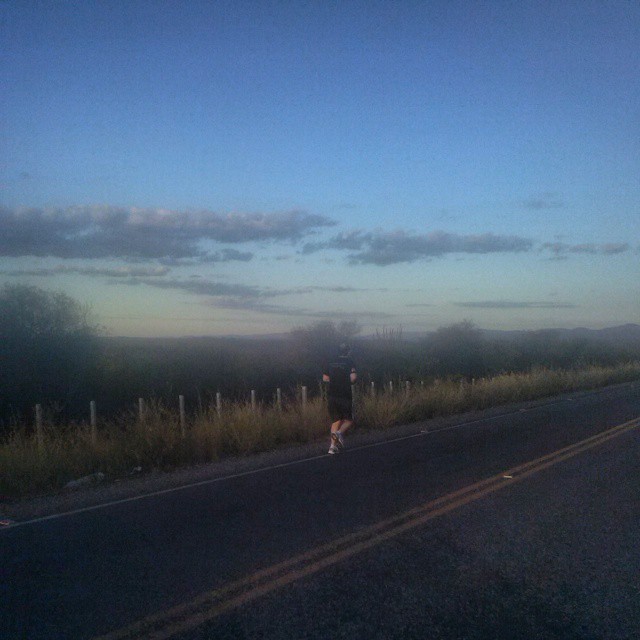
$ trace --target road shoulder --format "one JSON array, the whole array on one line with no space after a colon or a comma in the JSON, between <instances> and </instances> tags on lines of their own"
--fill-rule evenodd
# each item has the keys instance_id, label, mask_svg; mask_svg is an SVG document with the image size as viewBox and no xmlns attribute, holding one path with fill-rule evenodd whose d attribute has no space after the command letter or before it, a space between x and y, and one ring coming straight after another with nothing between
<instances>
[{"instance_id":1,"label":"road shoulder","mask_svg":"<svg viewBox=\"0 0 640 640\"><path fill-rule=\"evenodd\" d=\"M246 457L236 457L197 466L169 471L154 471L120 478L107 478L100 484L27 499L13 500L0 499L0 520L17 522L95 507L104 504L127 500L140 496L166 491L236 475L248 474L276 466L299 463L326 454L326 443L323 439L310 443L287 447ZM423 432L429 432L481 423L486 420L560 403L573 401L599 394L607 394L631 387L640 388L640 382L636 381L588 391L572 392L528 402L510 404L483 410L426 420L379 430L359 431L355 427L349 438L349 447L359 447L377 444Z\"/></svg>"}]
</instances>

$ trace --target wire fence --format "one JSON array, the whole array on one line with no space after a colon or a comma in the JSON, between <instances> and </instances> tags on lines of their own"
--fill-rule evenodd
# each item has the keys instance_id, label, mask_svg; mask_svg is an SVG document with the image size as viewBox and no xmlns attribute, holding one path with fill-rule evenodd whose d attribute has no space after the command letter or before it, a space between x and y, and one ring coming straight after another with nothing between
<instances>
[{"instance_id":1,"label":"wire fence","mask_svg":"<svg viewBox=\"0 0 640 640\"><path fill-rule=\"evenodd\" d=\"M390 380L383 384L379 385L372 381L366 385L362 384L352 384L352 396L355 408L357 399L365 394L375 397L379 393L391 394L403 393L408 397L415 388L425 389L425 381L419 381L416 385L408 380L399 379L395 381ZM36 439L39 448L44 448L44 436L45 412L42 404L36 404L34 410ZM99 421L98 406L96 400L90 400L88 408L88 424L90 429L91 441L96 444L98 436L98 425ZM186 437L188 427L186 395L179 394L177 398L177 406L181 436ZM308 386L303 385L298 387L294 400L286 403L289 408L296 403L304 414L310 398ZM213 398L216 413L221 416L224 404L241 404L236 395L225 399L221 392L216 392ZM136 407L136 414L139 422L144 422L148 416L149 402L144 398L139 396ZM256 390L251 389L245 402L254 412L265 405L265 401L258 401ZM272 406L281 411L285 404L284 396L282 387L277 387L273 396ZM320 385L322 399L326 401L326 385ZM476 382L474 378L470 382L460 381L460 389L466 384L474 386ZM436 379L431 384L436 387L440 382Z\"/></svg>"}]
</instances>

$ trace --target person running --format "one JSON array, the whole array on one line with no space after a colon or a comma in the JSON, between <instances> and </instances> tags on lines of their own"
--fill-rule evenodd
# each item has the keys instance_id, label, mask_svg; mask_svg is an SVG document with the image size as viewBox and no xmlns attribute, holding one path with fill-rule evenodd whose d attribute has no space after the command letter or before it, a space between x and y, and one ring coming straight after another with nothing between
<instances>
[{"instance_id":1,"label":"person running","mask_svg":"<svg viewBox=\"0 0 640 640\"><path fill-rule=\"evenodd\" d=\"M326 364L323 371L323 382L327 384L328 409L331 420L331 439L328 454L335 454L344 449L344 434L353 424L353 409L352 386L357 378L355 366L350 354L350 346L344 342L340 347L336 358Z\"/></svg>"}]
</instances>

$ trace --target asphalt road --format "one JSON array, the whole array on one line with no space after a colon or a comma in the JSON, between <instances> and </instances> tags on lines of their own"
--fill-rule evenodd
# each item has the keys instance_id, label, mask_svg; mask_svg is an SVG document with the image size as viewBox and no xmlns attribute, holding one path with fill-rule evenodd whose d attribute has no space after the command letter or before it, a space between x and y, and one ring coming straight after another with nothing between
<instances>
[{"instance_id":1,"label":"asphalt road","mask_svg":"<svg viewBox=\"0 0 640 640\"><path fill-rule=\"evenodd\" d=\"M0 637L35 639L134 638L283 638L427 638L628 639L640 637L640 384L635 383L487 413L470 419L430 421L387 433L385 442L353 434L348 452L331 458L321 446L313 456L166 491L54 517L24 521L0 530Z\"/></svg>"}]
</instances>

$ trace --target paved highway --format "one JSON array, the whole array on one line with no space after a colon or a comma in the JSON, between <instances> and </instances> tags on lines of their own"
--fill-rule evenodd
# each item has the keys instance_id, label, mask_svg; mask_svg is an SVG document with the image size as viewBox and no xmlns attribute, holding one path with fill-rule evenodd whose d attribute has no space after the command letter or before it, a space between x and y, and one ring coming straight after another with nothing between
<instances>
[{"instance_id":1,"label":"paved highway","mask_svg":"<svg viewBox=\"0 0 640 640\"><path fill-rule=\"evenodd\" d=\"M203 638L363 638L523 638L627 639L640 637L640 383L634 383L475 415L406 426L379 436L353 434L348 452L331 458L322 446L311 456L236 473L165 491L44 518L24 520L0 531L0 638L56 639Z\"/></svg>"}]
</instances>

